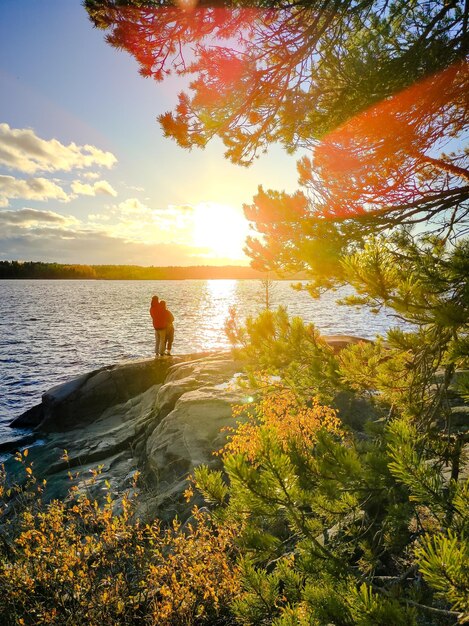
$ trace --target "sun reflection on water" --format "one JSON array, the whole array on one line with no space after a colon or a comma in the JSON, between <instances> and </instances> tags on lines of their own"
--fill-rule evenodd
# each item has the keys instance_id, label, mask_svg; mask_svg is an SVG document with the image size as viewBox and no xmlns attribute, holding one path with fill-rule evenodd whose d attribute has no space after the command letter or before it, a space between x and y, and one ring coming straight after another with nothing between
<instances>
[{"instance_id":1,"label":"sun reflection on water","mask_svg":"<svg viewBox=\"0 0 469 626\"><path fill-rule=\"evenodd\" d=\"M206 282L205 287L203 301L204 312L202 324L202 328L204 337L204 343L209 350L220 345L220 328L223 328L225 321L228 317L229 313L229 307L236 306L238 298L236 294L238 281L226 279L227 280L212 280Z\"/></svg>"}]
</instances>

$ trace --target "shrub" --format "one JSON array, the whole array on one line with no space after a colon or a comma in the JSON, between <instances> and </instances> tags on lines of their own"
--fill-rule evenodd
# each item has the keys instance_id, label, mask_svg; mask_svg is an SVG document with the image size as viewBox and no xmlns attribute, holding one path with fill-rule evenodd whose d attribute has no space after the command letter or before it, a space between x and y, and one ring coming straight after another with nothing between
<instances>
[{"instance_id":1,"label":"shrub","mask_svg":"<svg viewBox=\"0 0 469 626\"><path fill-rule=\"evenodd\" d=\"M0 553L0 611L2 625L70 624L91 626L149 624L182 626L223 623L230 614L228 605L238 589L238 569L232 563L233 527L228 525L221 527L213 523L207 515L196 509L190 521L183 526L176 520L170 527L164 527L157 521L147 525L135 518L132 498L127 493L117 507L109 492L104 504L100 505L85 493L72 490L65 502L54 501L44 504L41 495L41 486L35 479L24 452L20 460L25 464L29 479L26 489L13 491L5 489L4 482L0 491L5 516L11 504L6 501L15 494L22 508L3 525Z\"/></svg>"}]
</instances>

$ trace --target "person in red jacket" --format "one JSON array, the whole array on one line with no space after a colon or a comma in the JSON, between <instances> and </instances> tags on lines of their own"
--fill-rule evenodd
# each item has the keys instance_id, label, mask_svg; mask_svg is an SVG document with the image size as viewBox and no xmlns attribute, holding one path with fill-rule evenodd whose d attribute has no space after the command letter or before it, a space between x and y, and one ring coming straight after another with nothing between
<instances>
[{"instance_id":1,"label":"person in red jacket","mask_svg":"<svg viewBox=\"0 0 469 626\"><path fill-rule=\"evenodd\" d=\"M157 296L153 296L151 301L150 314L152 318L153 325L155 332L155 356L162 355L164 354L166 341L166 327L167 323L166 318L166 307L159 302L159 298Z\"/></svg>"}]
</instances>

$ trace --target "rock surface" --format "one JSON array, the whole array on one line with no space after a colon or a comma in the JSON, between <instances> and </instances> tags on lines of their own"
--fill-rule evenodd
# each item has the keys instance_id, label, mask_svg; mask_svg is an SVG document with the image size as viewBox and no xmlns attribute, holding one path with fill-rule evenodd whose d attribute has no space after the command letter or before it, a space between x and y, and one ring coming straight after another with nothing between
<instances>
[{"instance_id":1,"label":"rock surface","mask_svg":"<svg viewBox=\"0 0 469 626\"><path fill-rule=\"evenodd\" d=\"M187 484L187 476L200 464L216 465L219 461L213 453L223 445L226 435L224 427L233 425L232 405L245 401L247 391L236 385L236 378L242 367L226 353L217 352L129 362L97 370L55 387L44 394L41 405L30 410L11 423L14 427L31 429L22 440L13 442L17 449L29 448L28 461L32 462L36 477L47 480L46 497L64 499L73 483L87 488L92 496L100 499L106 494L106 484L110 485L112 494L117 500L133 483L133 475L138 469L142 474L141 496L138 500L138 511L143 516L171 519L176 512L183 517L189 512L182 496ZM7 474L18 483L25 479L24 468L11 457L5 463ZM335 336L329 341L334 351L358 340L354 337ZM93 485L87 485L87 478L99 465L101 470Z\"/></svg>"},{"instance_id":2,"label":"rock surface","mask_svg":"<svg viewBox=\"0 0 469 626\"><path fill-rule=\"evenodd\" d=\"M104 368L88 373L51 389L43 394L41 406L34 407L12 422L12 427L33 426L45 432L63 432L74 429L78 424L82 427L93 422L106 410L113 406L126 402L156 384L162 384L171 365L168 359L153 359L130 362Z\"/></svg>"},{"instance_id":3,"label":"rock surface","mask_svg":"<svg viewBox=\"0 0 469 626\"><path fill-rule=\"evenodd\" d=\"M117 497L131 487L134 473L138 469L143 475L143 496L138 507L142 515L171 519L176 512L183 515L185 504L182 496L188 475L197 464L217 462L212 452L223 445L224 436L219 430L232 422L231 405L242 400L246 392L230 384L240 367L226 353L207 354L136 361L98 370L53 388L44 394L41 404L13 421L12 426L34 428L34 433L15 443L17 448L29 447L28 461L32 462L35 476L47 479L46 497L64 499L72 483L84 486L91 470L101 466L101 472L93 485L87 487L98 500L104 493L106 481L110 484L113 495ZM7 473L17 481L21 481L23 468L11 457L6 462Z\"/></svg>"}]
</instances>

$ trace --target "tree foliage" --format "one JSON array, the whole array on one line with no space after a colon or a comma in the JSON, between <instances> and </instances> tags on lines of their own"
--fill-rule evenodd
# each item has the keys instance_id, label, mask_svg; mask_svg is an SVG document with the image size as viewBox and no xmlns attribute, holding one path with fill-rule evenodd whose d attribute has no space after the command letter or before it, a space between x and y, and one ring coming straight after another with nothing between
<instances>
[{"instance_id":1,"label":"tree foliage","mask_svg":"<svg viewBox=\"0 0 469 626\"><path fill-rule=\"evenodd\" d=\"M433 404L435 423L428 425L428 404L414 400L409 391L425 393L413 377L403 375L402 351L394 347L361 343L334 356L337 374L360 395L375 403L376 414L371 421L362 416L364 429L357 431L340 422L341 412L296 398L289 388L289 373L265 387L258 402L238 409L239 424L221 452L225 474L197 468L195 481L220 523L241 522L238 539L242 557L240 561L242 592L232 605L241 624L332 624L336 626L406 624L442 625L467 622L469 591L467 566L469 487L468 476L460 471L465 457L460 444L468 438L452 425L444 429L445 403ZM369 375L365 380L359 376L365 367ZM439 395L427 389L428 399Z\"/></svg>"},{"instance_id":2,"label":"tree foliage","mask_svg":"<svg viewBox=\"0 0 469 626\"><path fill-rule=\"evenodd\" d=\"M387 235L390 228L405 227L407 236L415 226L416 241L423 230L439 236L441 244L455 241L467 233L469 179L468 152L463 143L468 121L468 65L463 61L367 109L330 132L314 149L312 158L305 156L298 162L299 180L304 189L293 195L260 189L252 204L244 208L247 216L263 239L251 238L248 244L249 253L258 267L310 270L316 286L329 286L346 280L341 262L349 254L362 250L370 236ZM449 146L453 147L450 152L440 152Z\"/></svg>"},{"instance_id":3,"label":"tree foliage","mask_svg":"<svg viewBox=\"0 0 469 626\"><path fill-rule=\"evenodd\" d=\"M286 309L281 307L276 311L265 310L256 318L249 317L242 325L235 310L231 309L230 317L226 321L225 330L234 348L234 355L243 361L252 383L257 387L270 387L270 377L281 375L283 385L287 386L297 398L307 400L313 397L320 397L323 402L330 401L340 386L337 361L333 356L332 351L312 324L305 325L300 318L289 319Z\"/></svg>"},{"instance_id":4,"label":"tree foliage","mask_svg":"<svg viewBox=\"0 0 469 626\"><path fill-rule=\"evenodd\" d=\"M195 76L190 88L191 96L182 94L176 112L162 117L163 127L185 147L203 145L216 134L226 142L228 156L238 163L248 161L271 141L281 141L289 150L301 146L311 147L311 141L326 134L359 112L464 57L468 50L467 9L461 2L417 2L409 4L402 0L358 2L351 0L300 2L231 0L193 4L154 0L140 1L88 0L84 3L95 26L109 30L108 41L116 47L125 49L136 57L142 74L161 81L170 70ZM187 54L190 45L193 54Z\"/></svg>"},{"instance_id":5,"label":"tree foliage","mask_svg":"<svg viewBox=\"0 0 469 626\"><path fill-rule=\"evenodd\" d=\"M242 590L233 605L240 622L247 624L364 626L430 624L440 626L468 622L468 540L467 423L457 419L457 404L463 401L454 381L469 362L469 300L468 271L469 153L464 144L468 124L469 94L469 5L459 0L326 0L286 3L274 0L174 6L166 2L121 2L90 0L84 3L95 25L108 31L108 42L136 56L143 74L161 80L170 69L193 79L174 110L159 117L165 133L185 148L204 145L216 135L225 143L227 158L246 166L272 143L279 142L289 151L302 150L298 164L300 190L293 194L261 188L245 212L257 233L246 246L256 269L309 272L311 294L348 282L355 290L346 303L390 310L409 326L392 330L384 340L333 353L312 326L288 318L285 311L268 311L241 327L232 316L227 331L262 395L221 453L225 473L199 468L196 482L221 522L240 521ZM374 409L352 430L336 397L346 392ZM321 408L321 403L336 404L340 429L326 428L331 409ZM309 431L300 428L306 415ZM467 393L467 381L458 387Z\"/></svg>"},{"instance_id":6,"label":"tree foliage","mask_svg":"<svg viewBox=\"0 0 469 626\"><path fill-rule=\"evenodd\" d=\"M148 267L132 265L70 265L54 263L40 262L0 261L0 279L86 279L109 280L165 280L230 278L228 279L246 279L261 278L263 274L248 267L238 266L152 266Z\"/></svg>"},{"instance_id":7,"label":"tree foliage","mask_svg":"<svg viewBox=\"0 0 469 626\"><path fill-rule=\"evenodd\" d=\"M108 42L133 54L140 64L142 74L160 80L171 70L193 77L188 90L180 95L176 109L159 117L166 134L176 139L182 147L203 146L216 135L225 142L227 158L246 165L272 142L282 142L288 151L306 150L298 165L302 190L292 195L263 188L245 210L260 236L249 239L247 250L255 266L264 270L310 270L317 286L343 281L341 262L345 254L361 249L368 235L399 225L431 224L445 242L466 231L469 184L468 154L463 143L468 121L468 85L469 7L462 1L347 0L287 3L275 1L201 3L195 8L184 2L181 9L164 1L130 2L88 0L85 5L95 25L108 31Z\"/></svg>"}]
</instances>

